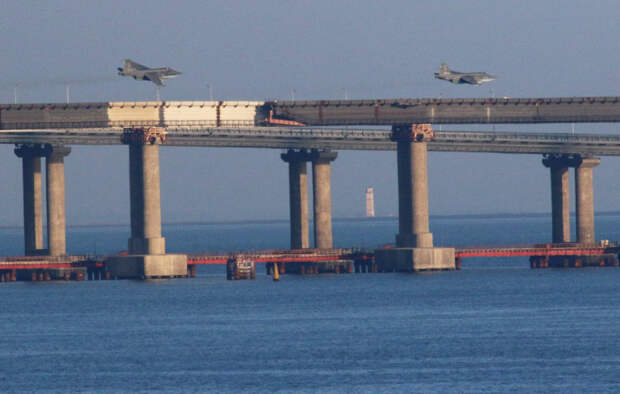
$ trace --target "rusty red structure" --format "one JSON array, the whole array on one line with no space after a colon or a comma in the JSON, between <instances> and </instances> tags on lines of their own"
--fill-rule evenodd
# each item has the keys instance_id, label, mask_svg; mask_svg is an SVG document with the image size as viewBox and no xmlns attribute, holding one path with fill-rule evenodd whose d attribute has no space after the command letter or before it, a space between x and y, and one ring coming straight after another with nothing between
<instances>
[{"instance_id":1,"label":"rusty red structure","mask_svg":"<svg viewBox=\"0 0 620 394\"><path fill-rule=\"evenodd\" d=\"M598 266L618 266L618 261L617 257L620 251L620 247L616 246L602 245L593 244L589 245L584 245L577 243L551 243L547 244L539 244L532 247L515 247L481 248L457 249L455 253L456 264L459 269L462 259L469 257L508 257L529 256L530 268L567 267Z\"/></svg>"},{"instance_id":2,"label":"rusty red structure","mask_svg":"<svg viewBox=\"0 0 620 394\"><path fill-rule=\"evenodd\" d=\"M241 260L265 264L267 274L272 274L276 265L280 274L288 273L303 275L325 273L352 273L391 272L394 268L378 265L374 257L374 252L357 249L299 249L297 250L266 250L219 254L201 254L189 255L187 261L187 277L195 277L198 265L220 264L225 265L232 260ZM615 244L609 245L566 243L554 244L550 243L519 247L488 247L456 249L455 256L457 270L461 267L462 259L478 257L529 257L530 268L605 266L618 266L619 246ZM0 258L0 282L62 280L99 280L114 279L106 268L107 257L96 258L89 256L20 256Z\"/></svg>"}]
</instances>

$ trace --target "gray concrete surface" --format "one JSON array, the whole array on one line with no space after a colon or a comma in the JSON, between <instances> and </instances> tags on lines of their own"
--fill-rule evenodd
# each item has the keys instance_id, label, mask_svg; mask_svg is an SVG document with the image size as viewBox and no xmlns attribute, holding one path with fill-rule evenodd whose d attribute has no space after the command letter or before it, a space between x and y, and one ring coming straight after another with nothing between
<instances>
[{"instance_id":1,"label":"gray concrete surface","mask_svg":"<svg viewBox=\"0 0 620 394\"><path fill-rule=\"evenodd\" d=\"M58 256L66 254L66 222L65 199L65 182L64 159L71 151L70 147L58 146L52 146L46 158L46 173L47 217L48 243L48 252L50 256Z\"/></svg>"},{"instance_id":2,"label":"gray concrete surface","mask_svg":"<svg viewBox=\"0 0 620 394\"><path fill-rule=\"evenodd\" d=\"M544 166L550 169L551 191L552 229L552 243L563 243L570 242L570 202L569 167L577 167L581 162L581 157L568 155L549 155L544 156L543 161Z\"/></svg>"},{"instance_id":3,"label":"gray concrete surface","mask_svg":"<svg viewBox=\"0 0 620 394\"><path fill-rule=\"evenodd\" d=\"M451 270L455 269L455 249L451 248L393 248L389 249L375 249L375 260L379 267L385 267L387 271L394 270L400 272L409 272L435 270Z\"/></svg>"},{"instance_id":4,"label":"gray concrete surface","mask_svg":"<svg viewBox=\"0 0 620 394\"><path fill-rule=\"evenodd\" d=\"M289 150L280 157L289 164L289 196L290 218L290 245L291 249L309 248L308 200L307 163L310 159L309 153L306 151Z\"/></svg>"},{"instance_id":5,"label":"gray concrete surface","mask_svg":"<svg viewBox=\"0 0 620 394\"><path fill-rule=\"evenodd\" d=\"M429 230L428 184L427 165L427 144L423 142L414 142L407 140L398 140L397 145L398 185L399 213L399 232L396 237L396 246L401 247L418 247L427 248L433 246L433 237Z\"/></svg>"},{"instance_id":6,"label":"gray concrete surface","mask_svg":"<svg viewBox=\"0 0 620 394\"><path fill-rule=\"evenodd\" d=\"M118 256L110 258L106 263L106 269L109 271L112 278L124 278L139 279L160 278L183 277L187 276L187 256L178 254L166 254L164 255L136 255Z\"/></svg>"},{"instance_id":7,"label":"gray concrete surface","mask_svg":"<svg viewBox=\"0 0 620 394\"><path fill-rule=\"evenodd\" d=\"M155 144L151 145L130 144L129 148L130 160L129 176L130 180L130 201L131 235L128 244L130 254L165 254L165 240L162 236L161 229L160 175L159 170L159 145Z\"/></svg>"},{"instance_id":8,"label":"gray concrete surface","mask_svg":"<svg viewBox=\"0 0 620 394\"><path fill-rule=\"evenodd\" d=\"M43 228L42 192L41 157L44 156L44 149L39 145L30 146L23 145L15 148L15 154L22 159L23 191L23 209L24 237L25 255L34 255L40 253L44 249Z\"/></svg>"},{"instance_id":9,"label":"gray concrete surface","mask_svg":"<svg viewBox=\"0 0 620 394\"><path fill-rule=\"evenodd\" d=\"M600 164L600 158L583 158L581 164L575 168L576 213L577 242L584 244L590 244L595 243L594 222L594 208L593 185L593 168Z\"/></svg>"},{"instance_id":10,"label":"gray concrete surface","mask_svg":"<svg viewBox=\"0 0 620 394\"><path fill-rule=\"evenodd\" d=\"M313 174L313 192L314 214L314 226L315 248L323 249L333 247L332 223L331 206L331 161L335 160L338 152L312 150L311 155Z\"/></svg>"}]
</instances>

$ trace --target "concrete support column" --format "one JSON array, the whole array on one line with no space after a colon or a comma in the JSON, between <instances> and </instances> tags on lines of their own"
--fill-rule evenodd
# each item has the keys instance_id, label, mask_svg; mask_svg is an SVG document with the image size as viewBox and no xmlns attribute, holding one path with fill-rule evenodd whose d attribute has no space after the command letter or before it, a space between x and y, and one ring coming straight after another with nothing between
<instances>
[{"instance_id":1,"label":"concrete support column","mask_svg":"<svg viewBox=\"0 0 620 394\"><path fill-rule=\"evenodd\" d=\"M60 146L49 146L49 150L46 159L46 184L47 206L48 255L52 256L58 256L66 254L66 223L65 200L65 182L64 159L71 151L70 147Z\"/></svg>"},{"instance_id":2,"label":"concrete support column","mask_svg":"<svg viewBox=\"0 0 620 394\"><path fill-rule=\"evenodd\" d=\"M311 155L313 174L313 191L314 213L314 225L315 247L320 249L333 247L331 208L331 183L330 179L331 169L331 161L335 160L337 156L337 152L312 150Z\"/></svg>"},{"instance_id":3,"label":"concrete support column","mask_svg":"<svg viewBox=\"0 0 620 394\"><path fill-rule=\"evenodd\" d=\"M595 242L594 225L593 174L593 168L601 163L599 158L583 158L580 165L575 168L576 213L577 242L584 244L591 244Z\"/></svg>"},{"instance_id":4,"label":"concrete support column","mask_svg":"<svg viewBox=\"0 0 620 394\"><path fill-rule=\"evenodd\" d=\"M393 125L391 139L397 143L398 190L399 210L399 232L396 236L396 248L382 248L375 250L375 262L381 271L399 271L406 272L430 270L451 270L456 268L455 261L455 250L451 248L438 248L433 246L433 237L429 227L428 175L427 168L427 141L435 137L430 124Z\"/></svg>"},{"instance_id":5,"label":"concrete support column","mask_svg":"<svg viewBox=\"0 0 620 394\"><path fill-rule=\"evenodd\" d=\"M144 279L155 278L186 277L188 272L187 255L165 254L165 240L162 236L161 220L160 182L159 159L159 144L165 142L167 134L163 127L133 127L123 129L122 141L129 146L130 213L131 223L131 236L128 241L129 254L125 256L116 256L107 260L106 268L112 278L140 278Z\"/></svg>"},{"instance_id":6,"label":"concrete support column","mask_svg":"<svg viewBox=\"0 0 620 394\"><path fill-rule=\"evenodd\" d=\"M395 125L393 132L394 138L397 142L398 189L399 211L399 233L396 237L396 247L433 248L433 237L429 230L428 186L427 163L427 144L423 141L415 141L411 132L411 126L404 132Z\"/></svg>"},{"instance_id":7,"label":"concrete support column","mask_svg":"<svg viewBox=\"0 0 620 394\"><path fill-rule=\"evenodd\" d=\"M570 242L570 225L569 196L568 167L551 167L551 188L552 210L552 243L563 243Z\"/></svg>"},{"instance_id":8,"label":"concrete support column","mask_svg":"<svg viewBox=\"0 0 620 394\"><path fill-rule=\"evenodd\" d=\"M25 255L33 255L43 253L43 229L42 196L41 157L46 155L44 149L41 145L17 145L14 151L17 156L22 158L23 180L23 205L24 235Z\"/></svg>"},{"instance_id":9,"label":"concrete support column","mask_svg":"<svg viewBox=\"0 0 620 394\"><path fill-rule=\"evenodd\" d=\"M296 151L289 149L287 153L281 155L282 160L289 163L289 190L290 212L290 244L291 249L309 248L308 211L308 195L307 172L307 166L306 162L310 160L310 154L306 151Z\"/></svg>"},{"instance_id":10,"label":"concrete support column","mask_svg":"<svg viewBox=\"0 0 620 394\"><path fill-rule=\"evenodd\" d=\"M135 144L129 144L129 173L130 195L130 214L131 236L129 243L129 252L132 253L135 248L133 247L134 239L138 240L144 238L144 233L142 224L141 215L143 210L142 205L142 164L141 145Z\"/></svg>"},{"instance_id":11,"label":"concrete support column","mask_svg":"<svg viewBox=\"0 0 620 394\"><path fill-rule=\"evenodd\" d=\"M129 254L165 254L165 240L161 235L161 212L160 189L159 154L159 144L130 144L130 155L129 159L130 169L130 202L131 224L131 237L129 241Z\"/></svg>"},{"instance_id":12,"label":"concrete support column","mask_svg":"<svg viewBox=\"0 0 620 394\"><path fill-rule=\"evenodd\" d=\"M568 168L578 166L581 160L579 157L567 155L558 155L546 154L543 159L543 164L550 169L551 189L552 219L552 243L565 243L570 242L570 218L569 183L569 175Z\"/></svg>"}]
</instances>

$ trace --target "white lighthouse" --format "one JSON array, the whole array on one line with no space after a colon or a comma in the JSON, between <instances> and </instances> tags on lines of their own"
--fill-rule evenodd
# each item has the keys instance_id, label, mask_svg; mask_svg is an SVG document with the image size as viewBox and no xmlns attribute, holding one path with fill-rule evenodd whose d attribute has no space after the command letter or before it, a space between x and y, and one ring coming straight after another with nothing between
<instances>
[{"instance_id":1,"label":"white lighthouse","mask_svg":"<svg viewBox=\"0 0 620 394\"><path fill-rule=\"evenodd\" d=\"M366 217L374 217L375 215L374 202L374 189L371 187L367 187L366 192Z\"/></svg>"}]
</instances>

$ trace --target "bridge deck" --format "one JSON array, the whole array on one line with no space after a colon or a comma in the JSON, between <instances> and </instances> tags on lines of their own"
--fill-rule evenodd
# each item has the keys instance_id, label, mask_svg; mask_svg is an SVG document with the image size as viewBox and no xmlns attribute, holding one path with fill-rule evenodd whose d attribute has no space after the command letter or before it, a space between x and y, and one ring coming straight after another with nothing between
<instances>
[{"instance_id":1,"label":"bridge deck","mask_svg":"<svg viewBox=\"0 0 620 394\"><path fill-rule=\"evenodd\" d=\"M620 122L620 97L557 97L555 98L467 98L445 99L424 98L414 99L352 100L288 101L281 101L270 103L274 116L308 125L385 125L419 123L451 124L470 123L550 123L573 122Z\"/></svg>"},{"instance_id":2,"label":"bridge deck","mask_svg":"<svg viewBox=\"0 0 620 394\"><path fill-rule=\"evenodd\" d=\"M396 145L390 138L390 130L349 129L325 129L290 127L253 127L249 128L168 128L168 138L164 146L227 147L286 149L380 150L396 150ZM503 132L455 131L436 132L436 136L428 145L429 150L436 151L539 154L551 153L583 154L616 156L620 155L620 135L587 134ZM101 129L11 130L0 131L0 144L47 144L84 145L120 145L122 132L121 128L105 128Z\"/></svg>"},{"instance_id":3,"label":"bridge deck","mask_svg":"<svg viewBox=\"0 0 620 394\"><path fill-rule=\"evenodd\" d=\"M553 98L406 98L354 100L276 101L271 102L253 101L180 101L62 103L43 103L0 105L0 129L25 129L36 128L161 126L166 127L192 126L209 127L222 126L226 127L257 126L268 124L292 122L315 126L360 125L386 125L420 123L451 124L596 122L620 122L620 97L557 97Z\"/></svg>"}]
</instances>

